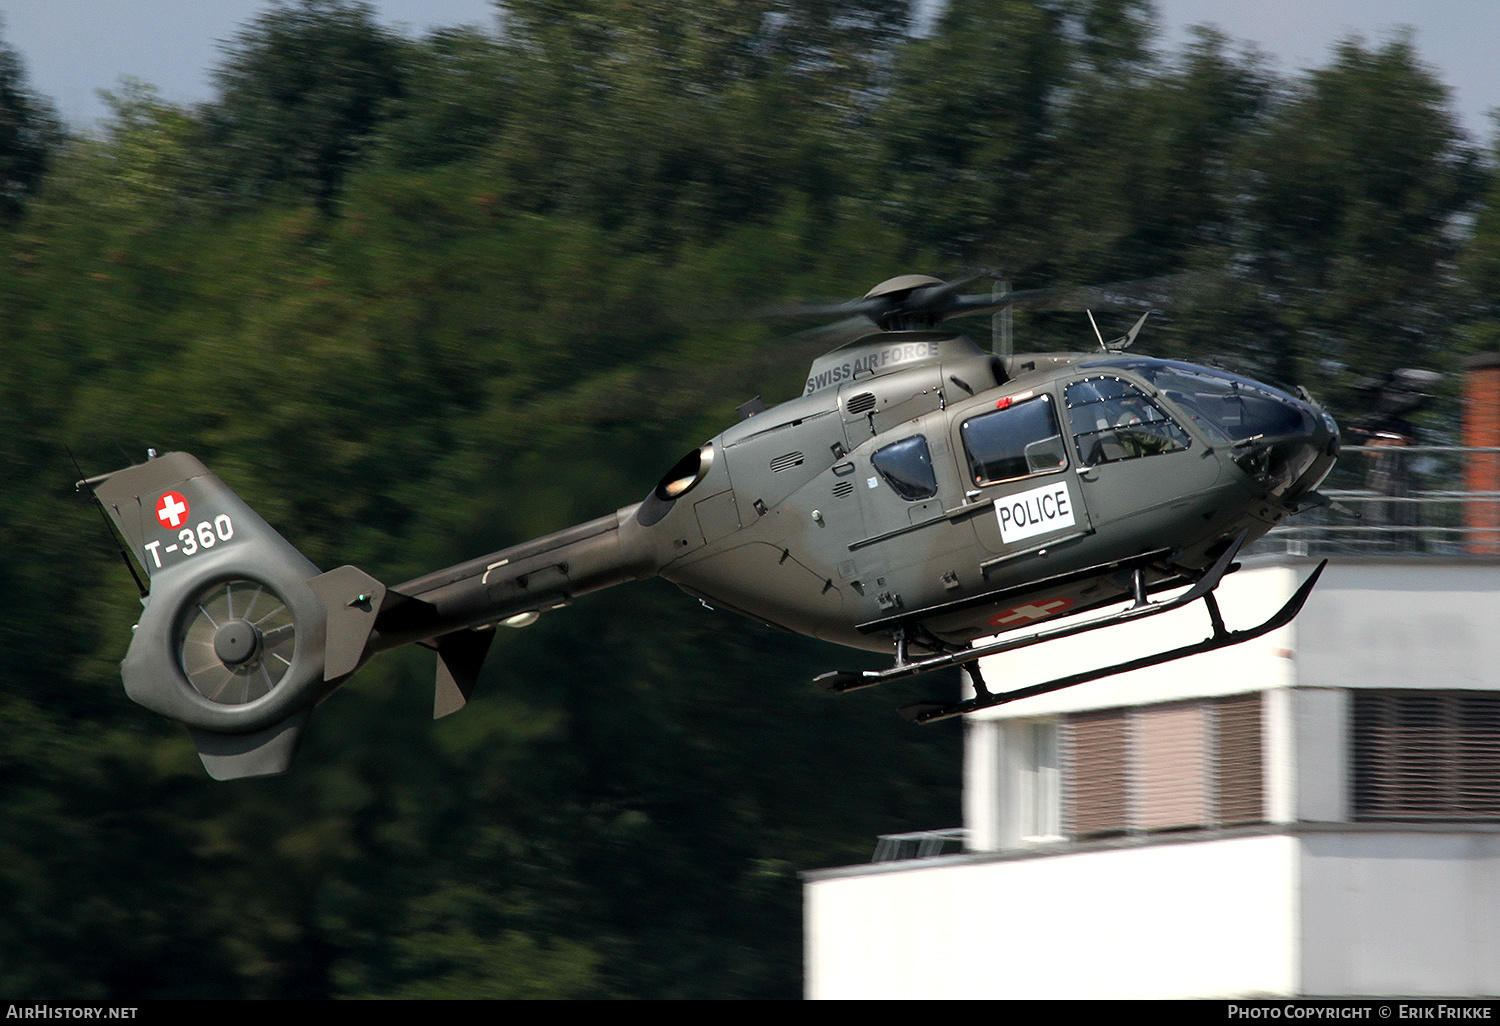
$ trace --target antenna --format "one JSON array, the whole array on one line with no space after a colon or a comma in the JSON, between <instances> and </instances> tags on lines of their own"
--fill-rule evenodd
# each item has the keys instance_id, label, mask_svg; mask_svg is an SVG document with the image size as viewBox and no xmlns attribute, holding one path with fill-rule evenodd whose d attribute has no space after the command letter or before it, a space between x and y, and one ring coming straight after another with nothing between
<instances>
[{"instance_id":1,"label":"antenna","mask_svg":"<svg viewBox=\"0 0 1500 1026\"><path fill-rule=\"evenodd\" d=\"M1135 323L1127 333L1109 344L1109 348L1115 351L1122 351L1130 346L1135 340L1151 312L1147 310Z\"/></svg>"},{"instance_id":2,"label":"antenna","mask_svg":"<svg viewBox=\"0 0 1500 1026\"><path fill-rule=\"evenodd\" d=\"M1101 351L1108 351L1104 340L1093 315L1091 310L1086 310L1088 317L1100 346Z\"/></svg>"},{"instance_id":3,"label":"antenna","mask_svg":"<svg viewBox=\"0 0 1500 1026\"><path fill-rule=\"evenodd\" d=\"M1008 361L1012 355L1013 346L1012 339L1012 308L1007 304L992 315L992 353ZM995 279L992 285L992 299L997 301L1011 291L1009 280Z\"/></svg>"}]
</instances>

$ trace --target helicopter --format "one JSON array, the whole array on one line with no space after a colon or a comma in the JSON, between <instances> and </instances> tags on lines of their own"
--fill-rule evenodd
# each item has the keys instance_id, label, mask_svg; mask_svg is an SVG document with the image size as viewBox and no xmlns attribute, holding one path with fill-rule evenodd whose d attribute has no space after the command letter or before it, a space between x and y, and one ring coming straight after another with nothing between
<instances>
[{"instance_id":1,"label":"helicopter","mask_svg":"<svg viewBox=\"0 0 1500 1026\"><path fill-rule=\"evenodd\" d=\"M1124 337L1076 353L992 353L942 324L951 318L1000 311L1024 302L1027 294L961 296L964 283L908 274L883 282L856 301L796 311L857 319L865 328L812 363L801 395L768 409L758 398L740 407L740 421L680 458L642 500L598 518L389 587L352 565L321 572L193 455L175 451L77 483L93 494L151 581L121 669L125 690L134 701L187 727L209 774L220 780L288 771L314 707L378 652L415 642L437 651L434 718L456 712L468 702L498 626L523 627L593 591L658 575L695 598L777 628L893 657L885 670L828 671L816 682L839 693L958 665L968 673L973 697L908 705L902 714L921 724L1248 640L1287 623L1299 611L1322 571L1321 564L1271 618L1245 631L1226 628L1213 593L1244 547L1294 512L1327 502L1316 490L1339 455L1339 427L1314 401L1221 369L1127 353L1147 315ZM979 658L1168 612L1201 600L1213 629L1202 642L1011 691L990 691Z\"/></svg>"}]
</instances>

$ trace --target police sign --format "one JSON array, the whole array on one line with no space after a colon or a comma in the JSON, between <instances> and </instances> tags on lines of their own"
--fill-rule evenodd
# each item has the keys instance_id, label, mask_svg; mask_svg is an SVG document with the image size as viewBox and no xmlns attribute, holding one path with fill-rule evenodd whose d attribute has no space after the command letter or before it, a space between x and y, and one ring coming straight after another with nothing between
<instances>
[{"instance_id":1,"label":"police sign","mask_svg":"<svg viewBox=\"0 0 1500 1026\"><path fill-rule=\"evenodd\" d=\"M995 505L1003 543L1007 544L1076 524L1074 511L1066 480L1058 480L1051 484L997 499Z\"/></svg>"}]
</instances>

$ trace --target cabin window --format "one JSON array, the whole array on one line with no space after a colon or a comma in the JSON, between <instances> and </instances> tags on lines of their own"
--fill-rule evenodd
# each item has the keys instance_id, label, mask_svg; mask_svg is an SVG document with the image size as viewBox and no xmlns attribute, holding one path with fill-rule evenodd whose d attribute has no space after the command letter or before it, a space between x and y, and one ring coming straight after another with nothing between
<instances>
[{"instance_id":1,"label":"cabin window","mask_svg":"<svg viewBox=\"0 0 1500 1026\"><path fill-rule=\"evenodd\" d=\"M1042 395L971 419L962 424L961 433L968 458L971 477L975 484L986 485L1064 468L1067 464L1066 452L1050 396Z\"/></svg>"},{"instance_id":2,"label":"cabin window","mask_svg":"<svg viewBox=\"0 0 1500 1026\"><path fill-rule=\"evenodd\" d=\"M1190 443L1189 436L1136 386L1112 376L1101 376L1069 384L1065 393L1071 425L1080 459L1086 467L1187 449Z\"/></svg>"},{"instance_id":3,"label":"cabin window","mask_svg":"<svg viewBox=\"0 0 1500 1026\"><path fill-rule=\"evenodd\" d=\"M885 446L871 455L871 464L901 498L912 501L930 498L937 493L937 484L929 448L924 436L916 435Z\"/></svg>"}]
</instances>

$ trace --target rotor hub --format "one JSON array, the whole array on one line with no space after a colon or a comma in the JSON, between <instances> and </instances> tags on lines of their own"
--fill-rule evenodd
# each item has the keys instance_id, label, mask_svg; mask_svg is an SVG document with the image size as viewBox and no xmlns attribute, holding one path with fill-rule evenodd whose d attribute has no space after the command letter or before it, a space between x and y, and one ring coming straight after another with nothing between
<instances>
[{"instance_id":1,"label":"rotor hub","mask_svg":"<svg viewBox=\"0 0 1500 1026\"><path fill-rule=\"evenodd\" d=\"M218 628L214 635L213 644L215 654L224 665L231 668L240 666L249 662L258 654L261 646L261 635L254 625L245 620L236 618L228 621Z\"/></svg>"},{"instance_id":2,"label":"rotor hub","mask_svg":"<svg viewBox=\"0 0 1500 1026\"><path fill-rule=\"evenodd\" d=\"M929 275L915 274L909 274L888 279L870 289L865 295L866 299L902 293L909 293L915 289L930 286L941 286L946 284L943 280Z\"/></svg>"},{"instance_id":3,"label":"rotor hub","mask_svg":"<svg viewBox=\"0 0 1500 1026\"><path fill-rule=\"evenodd\" d=\"M290 609L282 597L261 581L239 578L209 584L184 603L188 616L179 628L178 649L181 670L189 685L207 700L223 705L242 705L265 696L277 687L294 663L296 647L296 626Z\"/></svg>"}]
</instances>

